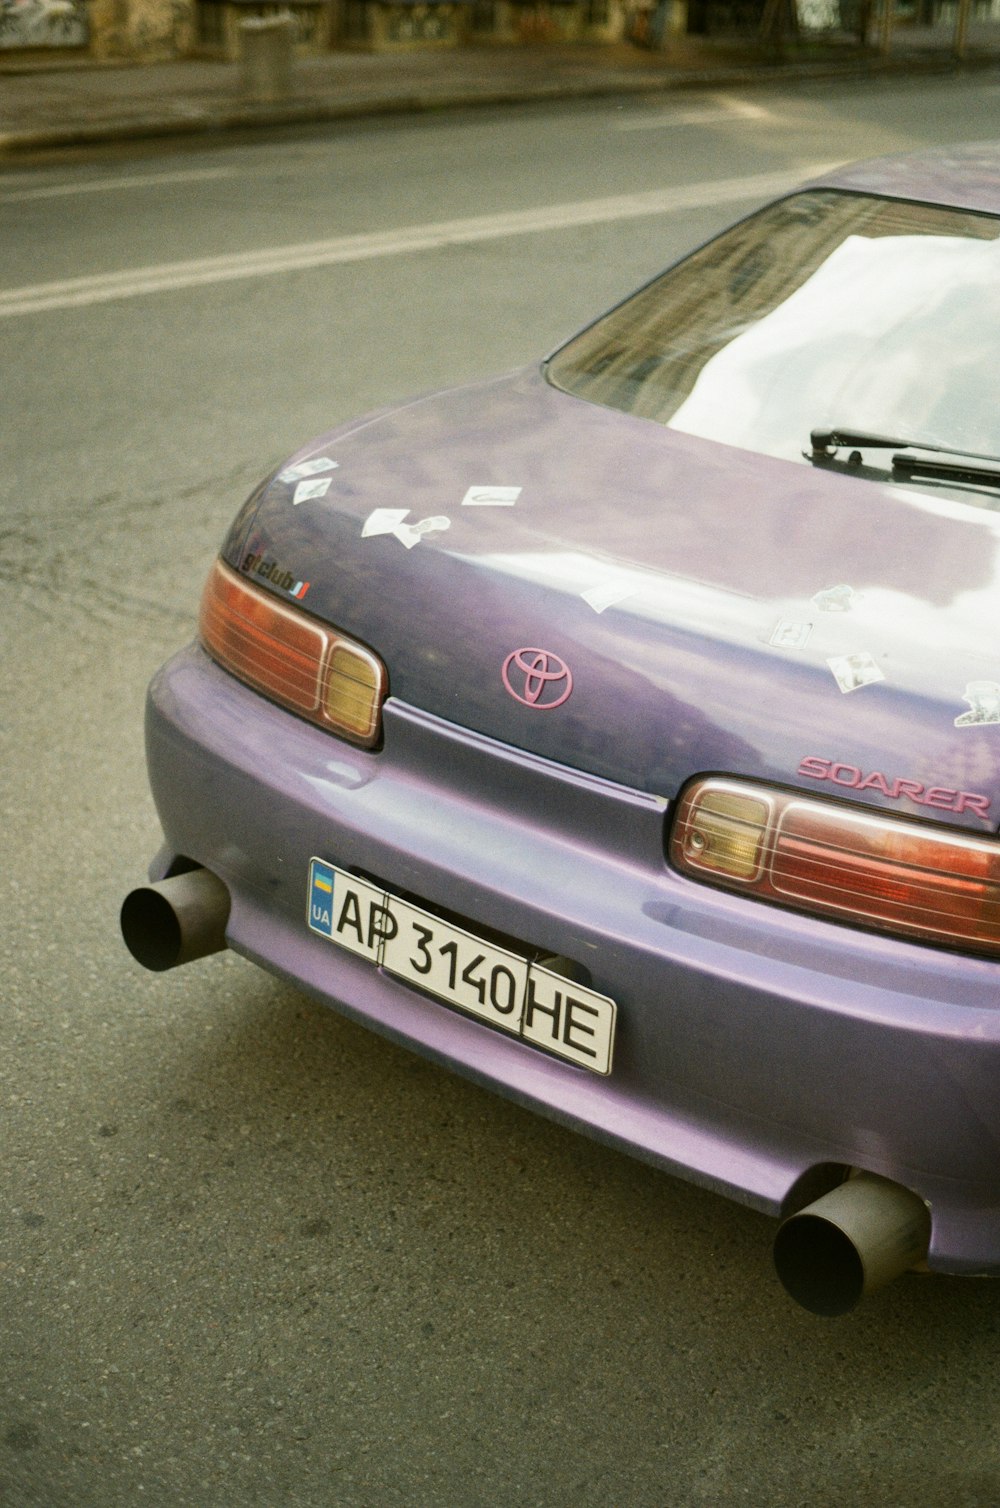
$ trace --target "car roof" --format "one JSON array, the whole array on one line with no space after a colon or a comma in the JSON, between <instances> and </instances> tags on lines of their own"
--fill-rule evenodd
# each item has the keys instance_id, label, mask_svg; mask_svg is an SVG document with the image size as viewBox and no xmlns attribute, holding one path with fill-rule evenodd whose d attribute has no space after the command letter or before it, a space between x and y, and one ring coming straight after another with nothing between
<instances>
[{"instance_id":1,"label":"car roof","mask_svg":"<svg viewBox=\"0 0 1000 1508\"><path fill-rule=\"evenodd\" d=\"M809 185L883 195L1000 215L1000 141L988 141L937 148L896 156L881 157L834 169Z\"/></svg>"}]
</instances>

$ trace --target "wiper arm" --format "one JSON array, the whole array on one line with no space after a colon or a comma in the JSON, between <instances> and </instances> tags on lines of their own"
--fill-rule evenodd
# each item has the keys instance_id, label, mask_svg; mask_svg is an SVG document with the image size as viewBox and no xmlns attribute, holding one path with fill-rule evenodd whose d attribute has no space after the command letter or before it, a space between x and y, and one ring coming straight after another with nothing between
<instances>
[{"instance_id":1,"label":"wiper arm","mask_svg":"<svg viewBox=\"0 0 1000 1508\"><path fill-rule=\"evenodd\" d=\"M813 457L829 456L831 451L843 447L852 447L860 449L909 449L990 462L1000 465L1000 456L973 452L959 447L953 447L920 440L907 439L848 429L833 428L828 430L814 429L810 434Z\"/></svg>"},{"instance_id":2,"label":"wiper arm","mask_svg":"<svg viewBox=\"0 0 1000 1508\"><path fill-rule=\"evenodd\" d=\"M814 465L876 480L888 477L912 481L947 482L1000 491L1000 458L929 442L915 441L849 429L817 430L810 433L812 451L805 456ZM861 452L865 449L892 449L891 467L882 470L863 465ZM905 451L960 458L955 460L937 460L924 455L899 453ZM842 460L834 453L841 448L850 449L850 455ZM969 464L976 461L993 462L992 466L986 467Z\"/></svg>"}]
</instances>

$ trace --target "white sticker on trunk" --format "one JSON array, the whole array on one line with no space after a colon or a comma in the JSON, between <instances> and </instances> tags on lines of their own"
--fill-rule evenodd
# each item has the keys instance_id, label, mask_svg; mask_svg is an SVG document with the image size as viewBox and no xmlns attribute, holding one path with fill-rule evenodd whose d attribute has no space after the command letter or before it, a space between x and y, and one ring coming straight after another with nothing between
<instances>
[{"instance_id":1,"label":"white sticker on trunk","mask_svg":"<svg viewBox=\"0 0 1000 1508\"><path fill-rule=\"evenodd\" d=\"M820 611L831 613L846 613L851 611L858 601L858 595L849 585L841 584L818 592L811 600Z\"/></svg>"},{"instance_id":2,"label":"white sticker on trunk","mask_svg":"<svg viewBox=\"0 0 1000 1508\"><path fill-rule=\"evenodd\" d=\"M332 478L327 477L316 480L302 480L297 483L292 500L294 506L306 501L325 496L331 484Z\"/></svg>"},{"instance_id":3,"label":"white sticker on trunk","mask_svg":"<svg viewBox=\"0 0 1000 1508\"><path fill-rule=\"evenodd\" d=\"M514 506L523 489L519 486L502 486L476 485L469 487L462 501L462 506Z\"/></svg>"},{"instance_id":4,"label":"white sticker on trunk","mask_svg":"<svg viewBox=\"0 0 1000 1508\"><path fill-rule=\"evenodd\" d=\"M362 538L391 535L397 538L407 549L411 549L430 533L443 531L450 528L451 520L443 515L433 516L413 524L404 523L410 509L377 509L369 516L362 529Z\"/></svg>"},{"instance_id":5,"label":"white sticker on trunk","mask_svg":"<svg viewBox=\"0 0 1000 1508\"><path fill-rule=\"evenodd\" d=\"M631 582L619 580L596 584L580 594L582 598L596 613L601 614L608 608L635 594L636 588Z\"/></svg>"},{"instance_id":6,"label":"white sticker on trunk","mask_svg":"<svg viewBox=\"0 0 1000 1508\"><path fill-rule=\"evenodd\" d=\"M334 470L339 466L337 462L326 456L315 458L298 463L281 471L278 475L278 480L287 483Z\"/></svg>"},{"instance_id":7,"label":"white sticker on trunk","mask_svg":"<svg viewBox=\"0 0 1000 1508\"><path fill-rule=\"evenodd\" d=\"M392 531L397 539L408 549L412 549L426 534L442 531L450 527L450 519L445 516L436 516L423 520L414 525L401 523Z\"/></svg>"},{"instance_id":8,"label":"white sticker on trunk","mask_svg":"<svg viewBox=\"0 0 1000 1508\"><path fill-rule=\"evenodd\" d=\"M409 513L410 509L389 509L381 508L375 510L365 521L362 531L362 537L366 538L389 534L394 534L399 526Z\"/></svg>"},{"instance_id":9,"label":"white sticker on trunk","mask_svg":"<svg viewBox=\"0 0 1000 1508\"><path fill-rule=\"evenodd\" d=\"M774 647L790 649L804 648L811 633L813 625L809 622L801 622L793 620L779 619L772 631L769 642Z\"/></svg>"},{"instance_id":10,"label":"white sticker on trunk","mask_svg":"<svg viewBox=\"0 0 1000 1508\"><path fill-rule=\"evenodd\" d=\"M885 679L873 656L867 652L860 652L851 655L828 658L827 663L833 674L841 691L848 693Z\"/></svg>"},{"instance_id":11,"label":"white sticker on trunk","mask_svg":"<svg viewBox=\"0 0 1000 1508\"><path fill-rule=\"evenodd\" d=\"M959 715L954 721L955 727L959 728L1000 724L1000 683L988 680L975 680L967 683L962 699L968 703L970 710Z\"/></svg>"}]
</instances>

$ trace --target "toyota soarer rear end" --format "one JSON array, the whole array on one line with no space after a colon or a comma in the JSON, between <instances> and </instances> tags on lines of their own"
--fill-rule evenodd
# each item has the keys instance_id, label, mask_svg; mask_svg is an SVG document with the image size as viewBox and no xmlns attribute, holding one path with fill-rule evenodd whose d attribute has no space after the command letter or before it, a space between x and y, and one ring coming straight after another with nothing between
<instances>
[{"instance_id":1,"label":"toyota soarer rear end","mask_svg":"<svg viewBox=\"0 0 1000 1508\"><path fill-rule=\"evenodd\" d=\"M198 639L157 673L147 699L147 763L165 840L145 885L125 899L122 928L135 957L159 970L227 945L388 1037L589 1135L780 1219L774 1258L784 1286L814 1312L836 1315L907 1267L977 1274L1000 1266L1000 662L1000 430L994 400L1000 344L1000 154L994 146L860 166L810 186L744 220L583 331L543 366L399 407L316 439L256 490L235 520L205 588Z\"/></svg>"}]
</instances>

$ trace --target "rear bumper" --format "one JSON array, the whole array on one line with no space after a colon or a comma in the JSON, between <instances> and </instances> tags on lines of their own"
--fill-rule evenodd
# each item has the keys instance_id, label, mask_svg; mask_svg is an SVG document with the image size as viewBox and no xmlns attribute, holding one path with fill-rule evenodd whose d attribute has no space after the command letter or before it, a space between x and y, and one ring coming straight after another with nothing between
<instances>
[{"instance_id":1,"label":"rear bumper","mask_svg":"<svg viewBox=\"0 0 1000 1508\"><path fill-rule=\"evenodd\" d=\"M960 1273L1000 1268L1000 967L815 921L699 886L669 870L663 856L664 802L519 753L390 701L385 708L385 750L375 755L353 748L277 709L240 685L192 646L163 667L150 688L146 729L150 779L167 841L154 879L181 853L221 876L232 894L228 943L348 1015L506 1095L667 1170L776 1216L800 1205L802 1181L825 1165L860 1166L915 1189L933 1208L930 1267ZM614 1070L605 1080L465 1017L308 931L305 918L308 866L311 855L377 877L386 887L583 965L595 989L616 999L619 1010Z\"/></svg>"}]
</instances>

